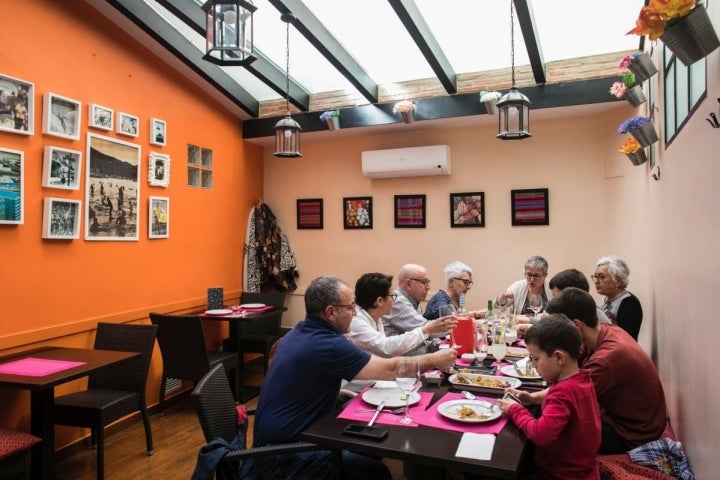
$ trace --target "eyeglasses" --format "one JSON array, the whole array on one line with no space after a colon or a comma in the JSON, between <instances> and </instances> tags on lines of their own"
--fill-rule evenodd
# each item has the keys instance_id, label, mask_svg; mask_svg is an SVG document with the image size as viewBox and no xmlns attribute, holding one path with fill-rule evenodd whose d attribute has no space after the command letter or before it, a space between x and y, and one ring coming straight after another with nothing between
<instances>
[{"instance_id":1,"label":"eyeglasses","mask_svg":"<svg viewBox=\"0 0 720 480\"><path fill-rule=\"evenodd\" d=\"M542 278L543 274L537 274L527 273L527 272L523 275L528 279L538 279Z\"/></svg>"},{"instance_id":2,"label":"eyeglasses","mask_svg":"<svg viewBox=\"0 0 720 480\"><path fill-rule=\"evenodd\" d=\"M409 280L411 280L416 281L421 283L425 286L427 286L430 284L431 280L427 278L423 279L413 278L409 278Z\"/></svg>"},{"instance_id":3,"label":"eyeglasses","mask_svg":"<svg viewBox=\"0 0 720 480\"><path fill-rule=\"evenodd\" d=\"M392 298L393 301L397 300L398 293L393 293L393 294L385 295L386 298Z\"/></svg>"},{"instance_id":4,"label":"eyeglasses","mask_svg":"<svg viewBox=\"0 0 720 480\"><path fill-rule=\"evenodd\" d=\"M455 280L460 281L464 283L465 287L469 287L473 285L474 283L472 280L454 277L452 278Z\"/></svg>"},{"instance_id":5,"label":"eyeglasses","mask_svg":"<svg viewBox=\"0 0 720 480\"><path fill-rule=\"evenodd\" d=\"M596 282L600 282L604 281L607 277L605 275L599 274L593 274L595 275L591 275L591 279Z\"/></svg>"},{"instance_id":6,"label":"eyeglasses","mask_svg":"<svg viewBox=\"0 0 720 480\"><path fill-rule=\"evenodd\" d=\"M330 305L337 308L346 308L352 311L355 311L357 307L356 303L351 303L353 304L336 304Z\"/></svg>"}]
</instances>

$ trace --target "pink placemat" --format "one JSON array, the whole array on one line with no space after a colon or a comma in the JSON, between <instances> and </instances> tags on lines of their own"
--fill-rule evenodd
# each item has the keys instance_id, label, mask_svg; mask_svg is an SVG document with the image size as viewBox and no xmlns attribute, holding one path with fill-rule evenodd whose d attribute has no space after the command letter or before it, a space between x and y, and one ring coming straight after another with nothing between
<instances>
[{"instance_id":1,"label":"pink placemat","mask_svg":"<svg viewBox=\"0 0 720 480\"><path fill-rule=\"evenodd\" d=\"M438 406L447 401L461 399L465 398L461 394L457 393L448 392L430 408L421 412L416 413L413 417L420 425L455 431L489 434L496 434L500 432L508 421L507 417L502 416L495 421L484 423L468 423L456 422L448 419L439 414L438 410ZM486 400L492 403L496 399L480 397L478 395L478 399Z\"/></svg>"},{"instance_id":2,"label":"pink placemat","mask_svg":"<svg viewBox=\"0 0 720 480\"><path fill-rule=\"evenodd\" d=\"M359 409L371 409L376 406L369 404L362 400L360 393L349 403L337 417L339 418L366 423L372 418L374 412L365 412L355 413ZM419 402L410 406L410 416L414 419L423 412L425 411L433 396L433 392L419 392L420 398ZM403 415L383 411L376 420L375 424L384 424L393 425L398 424ZM417 427L418 423L414 422L404 426Z\"/></svg>"},{"instance_id":3,"label":"pink placemat","mask_svg":"<svg viewBox=\"0 0 720 480\"><path fill-rule=\"evenodd\" d=\"M23 376L41 377L79 366L84 364L84 362L68 361L45 359L29 357L27 358L10 362L0 365L0 374L18 375Z\"/></svg>"},{"instance_id":4,"label":"pink placemat","mask_svg":"<svg viewBox=\"0 0 720 480\"><path fill-rule=\"evenodd\" d=\"M231 306L230 308L233 312L240 313L247 313L245 314L253 313L257 313L265 311L274 308L274 307L270 305L266 305L266 306L258 308L243 308L239 306Z\"/></svg>"}]
</instances>

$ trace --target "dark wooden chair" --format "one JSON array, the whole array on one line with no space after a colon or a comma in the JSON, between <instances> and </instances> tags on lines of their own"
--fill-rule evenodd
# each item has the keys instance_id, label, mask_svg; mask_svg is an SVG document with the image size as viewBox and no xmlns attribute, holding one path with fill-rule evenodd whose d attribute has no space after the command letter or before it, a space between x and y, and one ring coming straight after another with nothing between
<instances>
[{"instance_id":1,"label":"dark wooden chair","mask_svg":"<svg viewBox=\"0 0 720 480\"><path fill-rule=\"evenodd\" d=\"M201 317L194 315L168 315L153 312L149 314L152 323L159 327L158 337L163 363L163 369L161 380L159 402L159 408L162 414L165 407L165 391L168 378L172 378L192 381L194 385L214 366L218 364L224 365L226 371L232 374L232 383L236 398L239 393L239 372L240 366L237 352L207 350Z\"/></svg>"},{"instance_id":2,"label":"dark wooden chair","mask_svg":"<svg viewBox=\"0 0 720 480\"><path fill-rule=\"evenodd\" d=\"M158 327L153 325L141 325L98 323L94 345L94 349L139 352L139 356L100 369L90 374L86 390L56 397L54 401L54 420L55 424L91 428L91 444L97 448L97 479L104 479L104 430L107 425L135 412L141 413L146 435L146 444L148 455L153 455L152 433L146 403L146 383L148 371Z\"/></svg>"},{"instance_id":3,"label":"dark wooden chair","mask_svg":"<svg viewBox=\"0 0 720 480\"><path fill-rule=\"evenodd\" d=\"M267 373L271 350L276 341L280 339L282 335L281 327L282 311L278 311L266 316L256 319L251 319L238 325L240 348L239 353L258 353L263 355L263 361L264 373ZM243 292L240 299L242 304L259 303L280 308L284 307L285 294L281 292L271 291L269 292Z\"/></svg>"},{"instance_id":4,"label":"dark wooden chair","mask_svg":"<svg viewBox=\"0 0 720 480\"><path fill-rule=\"evenodd\" d=\"M30 480L30 460L31 448L36 444L42 441L41 439L27 433L3 428L0 428L0 479L22 478L25 480Z\"/></svg>"}]
</instances>

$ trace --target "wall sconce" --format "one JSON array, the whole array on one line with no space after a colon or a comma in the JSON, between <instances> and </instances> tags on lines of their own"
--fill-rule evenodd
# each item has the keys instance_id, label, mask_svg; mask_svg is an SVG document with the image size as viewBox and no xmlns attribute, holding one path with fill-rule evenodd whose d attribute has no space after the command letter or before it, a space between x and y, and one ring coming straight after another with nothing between
<instances>
[{"instance_id":1,"label":"wall sconce","mask_svg":"<svg viewBox=\"0 0 720 480\"><path fill-rule=\"evenodd\" d=\"M206 53L202 58L217 65L230 66L243 66L248 65L257 59L253 55L253 14L257 8L248 0L209 0L202 7L206 14Z\"/></svg>"},{"instance_id":2,"label":"wall sconce","mask_svg":"<svg viewBox=\"0 0 720 480\"><path fill-rule=\"evenodd\" d=\"M515 86L514 45L514 7L513 0L510 0L511 34L511 61L512 83L510 91L499 99L496 105L499 114L498 133L496 137L503 140L511 140L527 138L531 136L529 125L529 107L531 103L527 97L517 90Z\"/></svg>"}]
</instances>

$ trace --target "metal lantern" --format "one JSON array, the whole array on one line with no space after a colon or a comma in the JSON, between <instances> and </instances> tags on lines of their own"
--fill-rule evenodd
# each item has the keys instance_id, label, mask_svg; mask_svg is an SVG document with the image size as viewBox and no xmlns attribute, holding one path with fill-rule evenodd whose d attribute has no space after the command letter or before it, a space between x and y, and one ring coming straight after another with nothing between
<instances>
[{"instance_id":1,"label":"metal lantern","mask_svg":"<svg viewBox=\"0 0 720 480\"><path fill-rule=\"evenodd\" d=\"M289 60L290 56L289 47L289 31L290 23L296 18L290 13L286 13L281 16L281 20L287 24L286 29L286 106L287 112L285 117L276 123L274 127L275 131L275 151L274 156L279 157L292 158L301 157L300 148L300 133L302 129L298 123L291 117L289 105Z\"/></svg>"},{"instance_id":2,"label":"metal lantern","mask_svg":"<svg viewBox=\"0 0 720 480\"><path fill-rule=\"evenodd\" d=\"M531 103L528 98L513 86L508 93L501 97L496 106L499 112L499 116L498 133L496 137L505 140L523 139L531 136L529 129L529 106Z\"/></svg>"},{"instance_id":3,"label":"metal lantern","mask_svg":"<svg viewBox=\"0 0 720 480\"><path fill-rule=\"evenodd\" d=\"M202 56L206 60L218 65L233 66L242 66L250 64L257 58L253 56L253 14L257 8L248 0L209 0L202 7L206 14L206 55Z\"/></svg>"}]
</instances>

